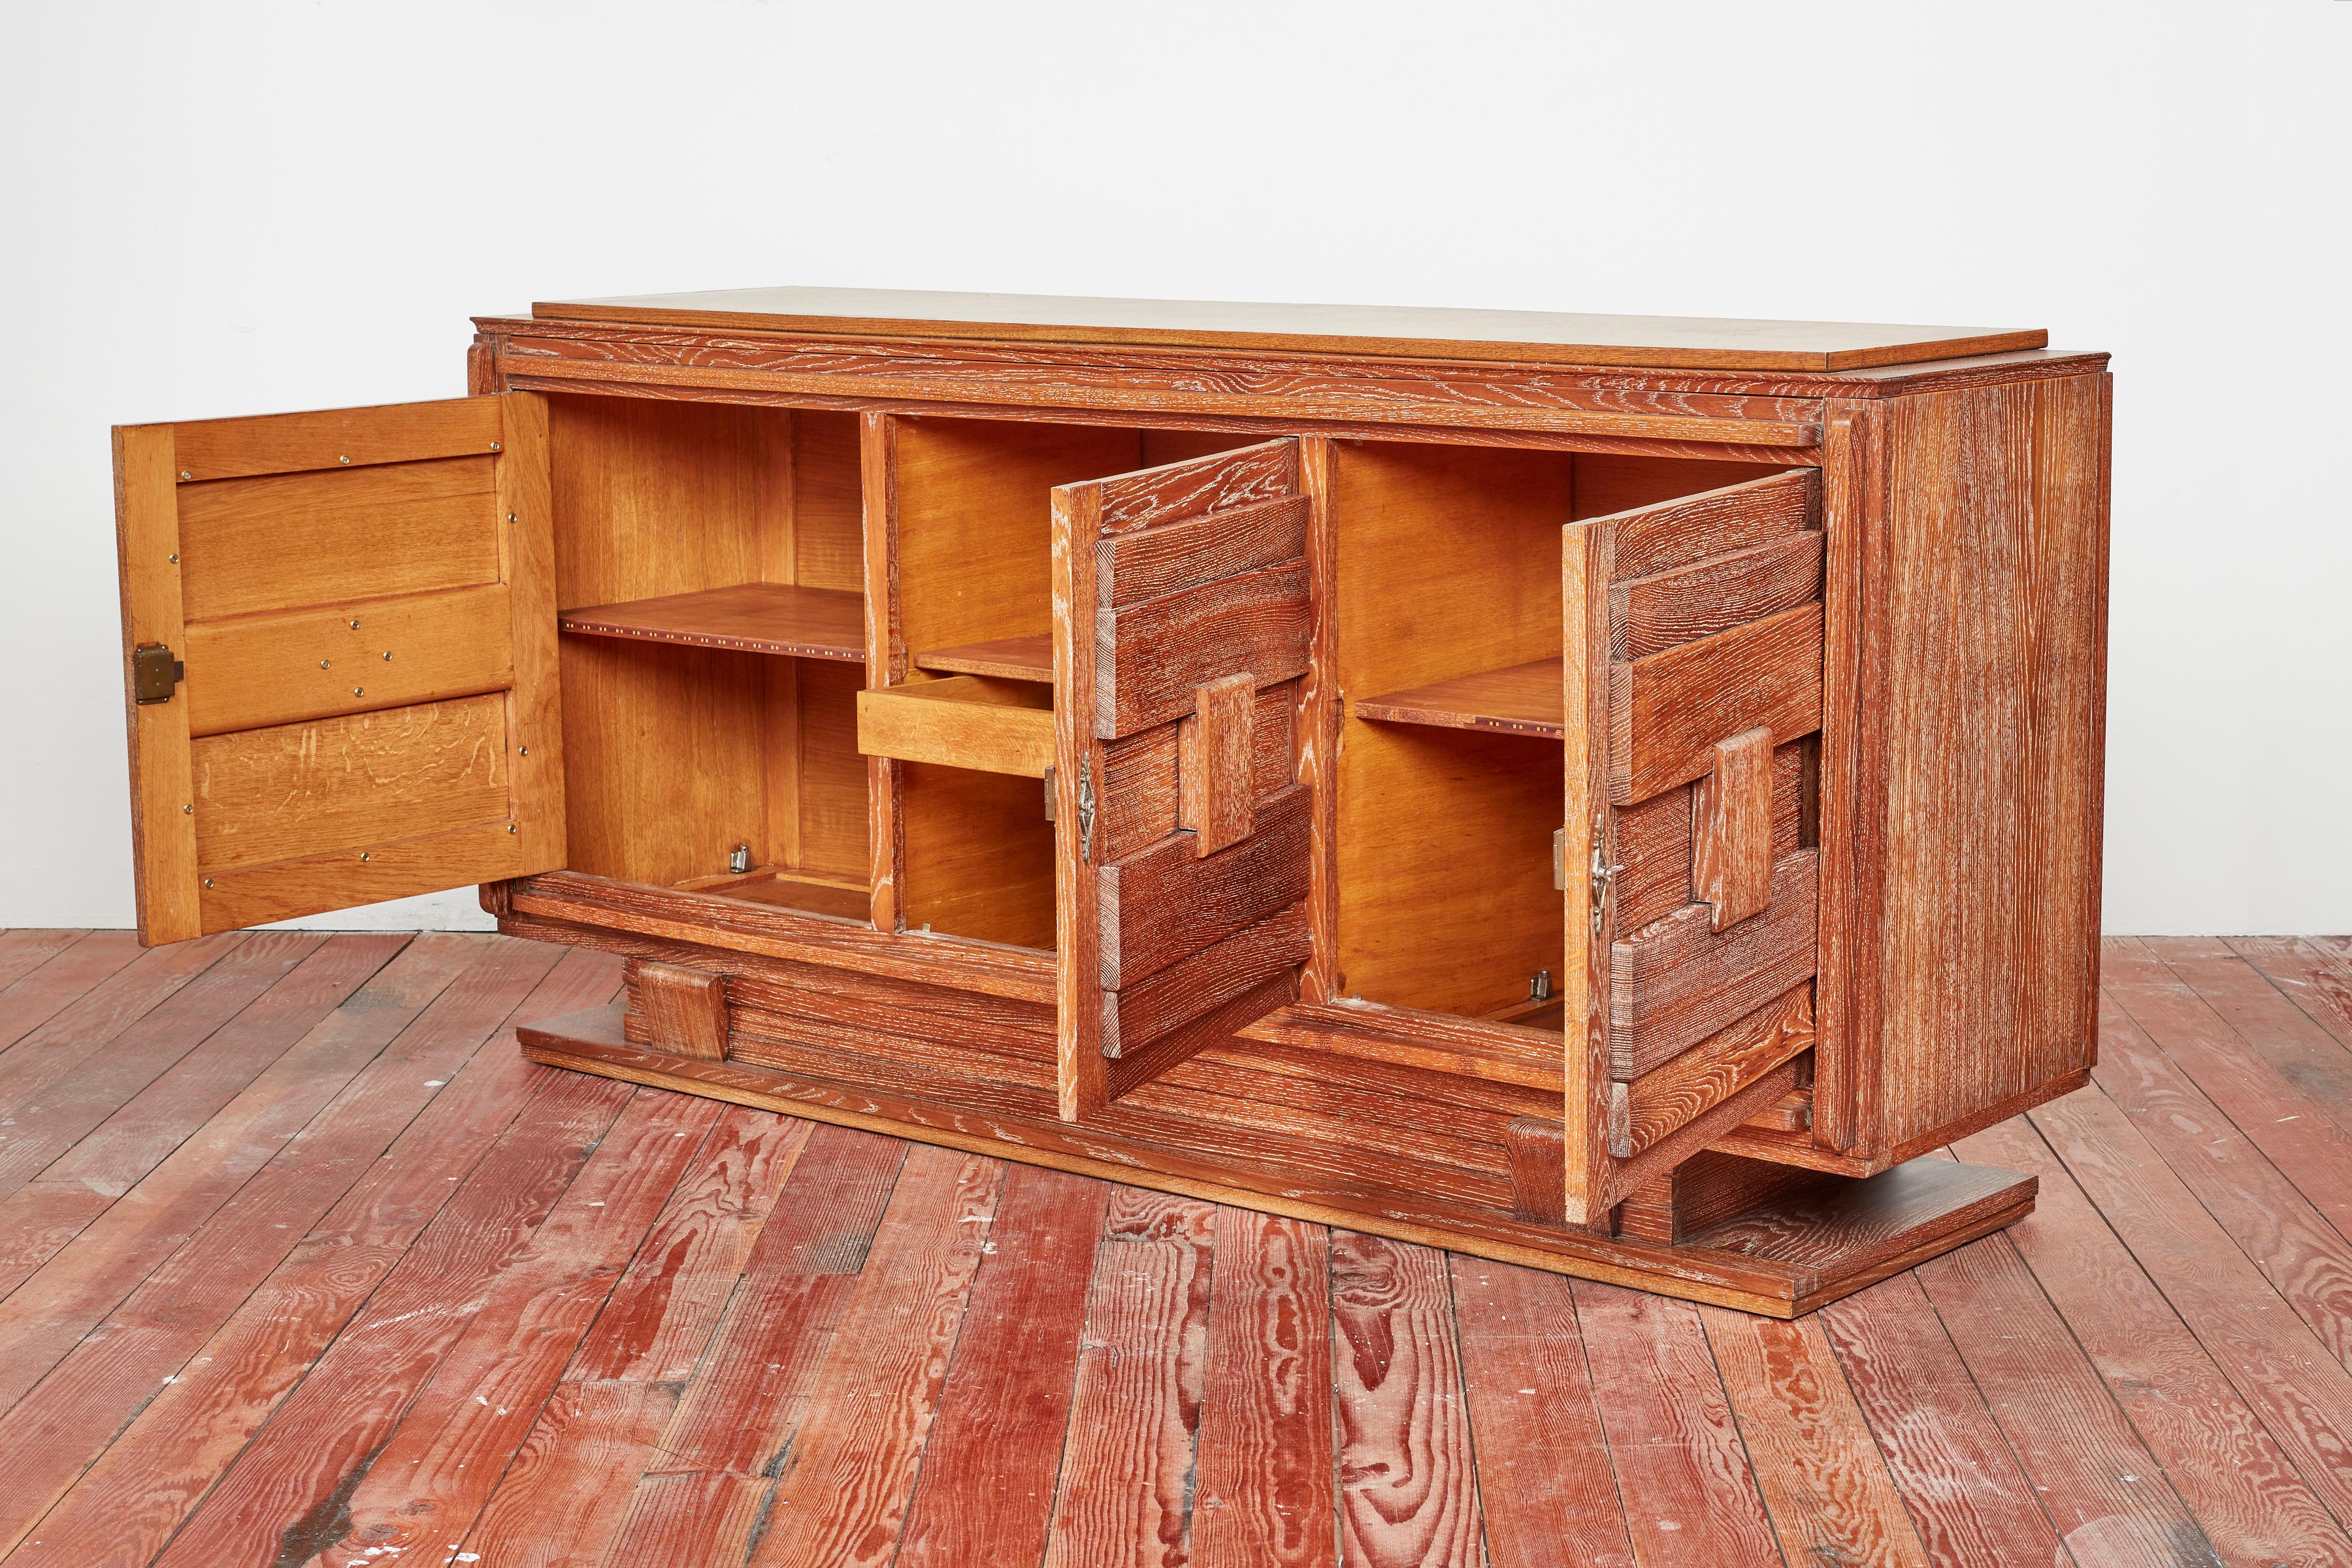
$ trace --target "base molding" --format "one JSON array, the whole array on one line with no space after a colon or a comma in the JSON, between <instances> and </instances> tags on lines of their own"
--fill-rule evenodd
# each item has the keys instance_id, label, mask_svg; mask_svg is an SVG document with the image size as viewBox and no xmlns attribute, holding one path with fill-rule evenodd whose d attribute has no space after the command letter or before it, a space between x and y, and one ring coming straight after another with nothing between
<instances>
[{"instance_id":1,"label":"base molding","mask_svg":"<svg viewBox=\"0 0 2352 1568\"><path fill-rule=\"evenodd\" d=\"M518 1028L523 1056L538 1063L1114 1181L1773 1317L1795 1317L2018 1220L2034 1206L2036 1177L1928 1156L1862 1178L1812 1173L1764 1193L1754 1205L1666 1242L1398 1194L1265 1165L1209 1164L1181 1151L1090 1126L898 1097L882 1088L804 1078L750 1063L675 1054L628 1041L620 1004Z\"/></svg>"}]
</instances>

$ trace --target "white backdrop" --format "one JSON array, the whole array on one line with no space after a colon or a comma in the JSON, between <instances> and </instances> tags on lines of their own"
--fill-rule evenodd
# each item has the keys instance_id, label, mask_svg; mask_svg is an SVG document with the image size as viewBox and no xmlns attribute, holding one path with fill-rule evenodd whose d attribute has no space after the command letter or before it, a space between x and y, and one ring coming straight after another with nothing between
<instances>
[{"instance_id":1,"label":"white backdrop","mask_svg":"<svg viewBox=\"0 0 2352 1568\"><path fill-rule=\"evenodd\" d=\"M2049 326L2055 346L2111 349L2117 374L2106 906L2109 929L2130 932L2352 931L2352 515L2346 500L2341 378L2352 362L2346 219L2352 5L2340 0L1992 5L1022 5L299 3L0 5L0 924L124 925L132 918L107 426L456 395L470 316L557 297L787 283ZM370 911L391 923L477 920L469 893Z\"/></svg>"}]
</instances>

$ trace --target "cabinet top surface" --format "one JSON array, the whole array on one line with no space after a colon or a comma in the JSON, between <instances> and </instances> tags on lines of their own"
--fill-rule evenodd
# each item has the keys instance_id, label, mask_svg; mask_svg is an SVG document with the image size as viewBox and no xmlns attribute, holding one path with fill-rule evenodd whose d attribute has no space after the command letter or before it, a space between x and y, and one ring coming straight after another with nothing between
<instances>
[{"instance_id":1,"label":"cabinet top surface","mask_svg":"<svg viewBox=\"0 0 2352 1568\"><path fill-rule=\"evenodd\" d=\"M539 302L531 313L542 319L869 337L914 337L1161 347L1257 350L1376 356L1682 368L1811 371L1863 369L2045 347L2044 330L1585 314L1483 310L1166 300L793 287Z\"/></svg>"}]
</instances>

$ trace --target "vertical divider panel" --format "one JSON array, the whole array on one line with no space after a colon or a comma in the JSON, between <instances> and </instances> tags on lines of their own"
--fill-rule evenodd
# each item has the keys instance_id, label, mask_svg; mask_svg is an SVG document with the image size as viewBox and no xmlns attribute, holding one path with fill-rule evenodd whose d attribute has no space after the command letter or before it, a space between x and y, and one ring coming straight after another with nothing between
<instances>
[{"instance_id":1,"label":"vertical divider panel","mask_svg":"<svg viewBox=\"0 0 2352 1568\"><path fill-rule=\"evenodd\" d=\"M887 414L869 411L861 416L860 447L864 526L866 671L867 688L880 689L902 682L907 670L907 651L902 634L898 584L896 417ZM866 760L868 795L871 922L877 931L893 931L901 926L904 845L897 797L898 763L888 758L870 755Z\"/></svg>"},{"instance_id":2,"label":"vertical divider panel","mask_svg":"<svg viewBox=\"0 0 2352 1568\"><path fill-rule=\"evenodd\" d=\"M1107 1070L1101 1055L1098 885L1092 858L1098 782L1105 778L1104 746L1093 734L1091 699L1095 684L1097 555L1094 546L1101 530L1101 490L1098 485L1058 487L1052 492L1053 635L1055 848L1061 878L1056 901L1057 1004L1057 1110L1063 1121L1076 1121L1108 1102Z\"/></svg>"},{"instance_id":3,"label":"vertical divider panel","mask_svg":"<svg viewBox=\"0 0 2352 1568\"><path fill-rule=\"evenodd\" d=\"M566 858L566 824L548 409L543 396L518 392L500 396L503 455L495 470L502 578L509 596L514 680L507 694L509 735L516 738L515 754L509 758L512 812L521 858L534 865L562 865Z\"/></svg>"},{"instance_id":4,"label":"vertical divider panel","mask_svg":"<svg viewBox=\"0 0 2352 1568\"><path fill-rule=\"evenodd\" d=\"M1300 484L1310 503L1306 542L1312 626L1308 669L1298 684L1294 724L1295 777L1311 792L1309 893L1307 905L1311 955L1301 975L1301 999L1320 1004L1336 998L1339 898L1336 877L1339 788L1337 762L1344 695L1339 689L1337 566L1332 441L1325 436L1299 438Z\"/></svg>"},{"instance_id":5,"label":"vertical divider panel","mask_svg":"<svg viewBox=\"0 0 2352 1568\"><path fill-rule=\"evenodd\" d=\"M1613 813L1609 806L1610 588L1614 571L1615 525L1602 521L1563 529L1563 739L1565 838L1561 864L1567 939L1561 987L1565 1110L1563 1152L1567 1188L1564 1218L1570 1224L1596 1225L1605 1217L1610 1163L1605 1112L1610 1100L1610 1005L1615 900L1608 896L1616 861Z\"/></svg>"}]
</instances>

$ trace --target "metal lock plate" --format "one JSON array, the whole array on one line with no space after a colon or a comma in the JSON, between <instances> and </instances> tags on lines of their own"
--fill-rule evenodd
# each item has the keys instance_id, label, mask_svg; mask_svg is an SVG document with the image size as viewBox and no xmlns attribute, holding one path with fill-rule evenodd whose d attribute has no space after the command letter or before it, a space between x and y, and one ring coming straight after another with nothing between
<instances>
[{"instance_id":1,"label":"metal lock plate","mask_svg":"<svg viewBox=\"0 0 2352 1568\"><path fill-rule=\"evenodd\" d=\"M133 692L136 705L150 705L168 702L173 698L177 684L184 679L185 668L166 644L152 643L137 645L132 651Z\"/></svg>"}]
</instances>

